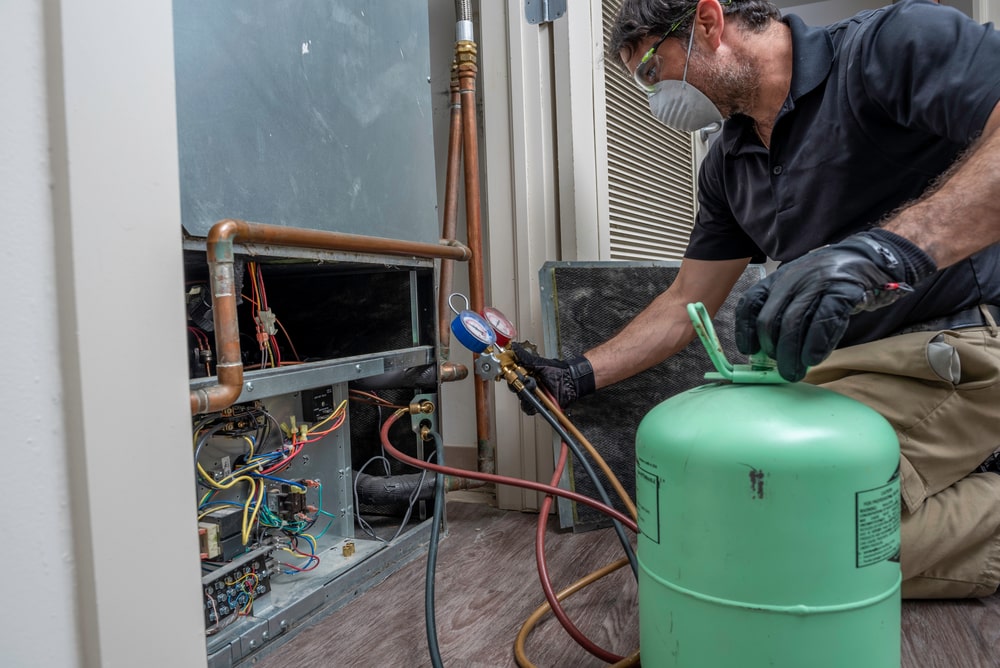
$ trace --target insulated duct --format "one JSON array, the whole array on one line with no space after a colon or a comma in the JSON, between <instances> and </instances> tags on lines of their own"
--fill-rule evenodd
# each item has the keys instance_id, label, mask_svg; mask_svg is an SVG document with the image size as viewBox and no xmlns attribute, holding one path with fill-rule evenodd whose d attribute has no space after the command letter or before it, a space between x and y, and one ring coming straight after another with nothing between
<instances>
[{"instance_id":1,"label":"insulated duct","mask_svg":"<svg viewBox=\"0 0 1000 668\"><path fill-rule=\"evenodd\" d=\"M388 476L375 476L364 473L353 472L353 481L358 497L359 511L382 515L401 515L412 502L433 500L436 474L426 474L421 485L421 473L403 474ZM444 485L445 492L482 487L482 482L446 475ZM412 499L415 492L416 498Z\"/></svg>"}]
</instances>

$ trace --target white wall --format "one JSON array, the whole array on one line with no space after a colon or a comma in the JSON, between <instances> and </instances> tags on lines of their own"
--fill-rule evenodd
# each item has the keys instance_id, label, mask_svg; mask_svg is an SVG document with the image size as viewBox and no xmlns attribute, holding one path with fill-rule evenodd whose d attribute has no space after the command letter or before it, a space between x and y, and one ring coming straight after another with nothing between
<instances>
[{"instance_id":1,"label":"white wall","mask_svg":"<svg viewBox=\"0 0 1000 668\"><path fill-rule=\"evenodd\" d=\"M205 663L197 542L191 509L190 428L186 367L170 2L24 0L0 3L0 59L4 92L0 109L0 219L6 236L0 266L3 294L5 366L0 391L6 437L4 603L0 610L0 663L6 667L196 667Z\"/></svg>"},{"instance_id":2,"label":"white wall","mask_svg":"<svg viewBox=\"0 0 1000 668\"><path fill-rule=\"evenodd\" d=\"M60 387L58 315L55 300L53 243L54 237L50 194L45 79L46 55L44 49L42 6L40 2L4 2L0 4L0 79L5 83L0 110L0 219L5 238L0 250L0 283L3 287L3 320L4 380L0 385L0 403L5 426L5 548L0 553L0 568L4 574L4 604L0 606L0 662L7 666L76 666L78 655L74 603L74 551L71 531L62 397Z\"/></svg>"}]
</instances>

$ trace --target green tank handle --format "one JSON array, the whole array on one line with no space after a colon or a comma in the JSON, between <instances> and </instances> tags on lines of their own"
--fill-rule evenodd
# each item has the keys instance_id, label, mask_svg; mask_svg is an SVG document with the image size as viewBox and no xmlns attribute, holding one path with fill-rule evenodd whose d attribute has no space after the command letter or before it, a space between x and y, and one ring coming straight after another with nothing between
<instances>
[{"instance_id":1,"label":"green tank handle","mask_svg":"<svg viewBox=\"0 0 1000 668\"><path fill-rule=\"evenodd\" d=\"M723 380L735 383L778 384L787 382L778 372L776 362L761 351L750 355L750 364L742 365L734 365L728 361L712 324L711 319L703 303L700 302L686 305L688 314L698 335L717 371L705 373L705 378L709 380Z\"/></svg>"}]
</instances>

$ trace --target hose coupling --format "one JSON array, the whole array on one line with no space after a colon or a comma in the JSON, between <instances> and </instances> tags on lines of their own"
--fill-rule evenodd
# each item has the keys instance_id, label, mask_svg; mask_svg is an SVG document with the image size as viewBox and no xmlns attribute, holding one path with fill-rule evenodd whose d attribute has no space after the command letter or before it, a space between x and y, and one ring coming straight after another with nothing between
<instances>
[{"instance_id":1,"label":"hose coupling","mask_svg":"<svg viewBox=\"0 0 1000 668\"><path fill-rule=\"evenodd\" d=\"M435 410L435 406L433 402L428 400L423 400L416 402L409 403L408 410L411 415L428 414L432 414Z\"/></svg>"}]
</instances>

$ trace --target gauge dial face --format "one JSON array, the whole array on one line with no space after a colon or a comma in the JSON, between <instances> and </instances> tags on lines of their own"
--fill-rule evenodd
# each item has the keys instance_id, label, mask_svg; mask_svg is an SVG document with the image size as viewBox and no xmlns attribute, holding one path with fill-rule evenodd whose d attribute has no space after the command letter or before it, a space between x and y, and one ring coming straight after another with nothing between
<instances>
[{"instance_id":1,"label":"gauge dial face","mask_svg":"<svg viewBox=\"0 0 1000 668\"><path fill-rule=\"evenodd\" d=\"M516 329L509 319L498 310L491 307L488 307L483 310L483 315L491 327L500 335L507 338L508 340L516 336Z\"/></svg>"},{"instance_id":2,"label":"gauge dial face","mask_svg":"<svg viewBox=\"0 0 1000 668\"><path fill-rule=\"evenodd\" d=\"M487 321L477 314L471 311L463 311L460 315L460 321L464 329L477 340L487 344L492 344L495 340L495 336Z\"/></svg>"}]
</instances>

